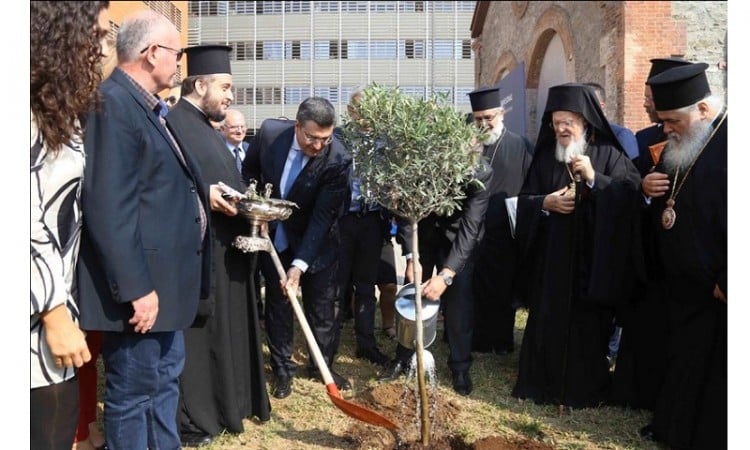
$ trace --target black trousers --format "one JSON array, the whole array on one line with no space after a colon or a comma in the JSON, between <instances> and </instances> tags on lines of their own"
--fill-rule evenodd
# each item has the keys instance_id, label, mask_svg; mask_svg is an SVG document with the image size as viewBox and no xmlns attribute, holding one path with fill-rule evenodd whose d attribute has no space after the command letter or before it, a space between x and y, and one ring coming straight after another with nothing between
<instances>
[{"instance_id":1,"label":"black trousers","mask_svg":"<svg viewBox=\"0 0 750 450\"><path fill-rule=\"evenodd\" d=\"M341 241L339 251L339 266L338 275L340 296L338 301L339 306L336 310L336 335L334 349L338 349L344 305L351 300L347 295L353 291L354 295L354 306L353 313L357 348L376 348L376 342L374 332L374 327L376 304L375 287L383 242L383 223L378 210L362 214L352 213L344 215L339 221Z\"/></svg>"},{"instance_id":2,"label":"black trousers","mask_svg":"<svg viewBox=\"0 0 750 450\"><path fill-rule=\"evenodd\" d=\"M30 450L68 450L72 447L77 428L79 415L79 381L77 376L69 380L57 384L36 388L30 390Z\"/></svg>"},{"instance_id":3,"label":"black trousers","mask_svg":"<svg viewBox=\"0 0 750 450\"><path fill-rule=\"evenodd\" d=\"M475 326L473 338L473 346L475 350L481 351L504 350L512 350L514 346L515 315L516 311L515 279L517 247L514 241L507 239L497 233L487 230L482 242L477 249L477 259L473 276L475 303Z\"/></svg>"},{"instance_id":4,"label":"black trousers","mask_svg":"<svg viewBox=\"0 0 750 450\"><path fill-rule=\"evenodd\" d=\"M296 365L291 358L293 351L293 326L296 319L291 304L281 290L279 276L269 254L263 252L259 258L266 288L265 323L270 353L270 362L274 375L291 376L296 375ZM331 366L333 361L335 330L334 304L338 296L338 283L336 278L338 262L334 261L331 265L314 273L305 272L300 281L304 314L327 365ZM279 255L285 270L290 267L293 257L291 250L286 250ZM308 367L314 366L313 358L309 356Z\"/></svg>"}]
</instances>

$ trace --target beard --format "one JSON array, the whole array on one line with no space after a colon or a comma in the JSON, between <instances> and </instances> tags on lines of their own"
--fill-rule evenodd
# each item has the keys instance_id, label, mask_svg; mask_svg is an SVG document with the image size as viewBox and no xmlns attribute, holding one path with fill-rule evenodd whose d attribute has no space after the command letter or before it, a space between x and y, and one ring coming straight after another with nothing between
<instances>
[{"instance_id":1,"label":"beard","mask_svg":"<svg viewBox=\"0 0 750 450\"><path fill-rule=\"evenodd\" d=\"M571 162L571 157L574 155L584 155L587 148L586 139L585 133L579 140L572 139L568 146L564 147L556 140L555 157L559 161L567 164Z\"/></svg>"},{"instance_id":2,"label":"beard","mask_svg":"<svg viewBox=\"0 0 750 450\"><path fill-rule=\"evenodd\" d=\"M202 108L207 117L211 120L215 122L221 122L225 119L226 113L225 111L222 111L222 99L214 97L209 93L205 100Z\"/></svg>"},{"instance_id":3,"label":"beard","mask_svg":"<svg viewBox=\"0 0 750 450\"><path fill-rule=\"evenodd\" d=\"M503 122L499 122L499 124L493 128L487 131L488 137L483 143L485 145L493 145L503 136L504 126Z\"/></svg>"},{"instance_id":4,"label":"beard","mask_svg":"<svg viewBox=\"0 0 750 450\"><path fill-rule=\"evenodd\" d=\"M670 172L680 169L685 169L694 162L706 143L711 132L711 124L707 121L698 121L691 125L688 129L685 134L681 136L673 132L668 135L668 139L667 150L664 155L663 160L664 167Z\"/></svg>"}]
</instances>

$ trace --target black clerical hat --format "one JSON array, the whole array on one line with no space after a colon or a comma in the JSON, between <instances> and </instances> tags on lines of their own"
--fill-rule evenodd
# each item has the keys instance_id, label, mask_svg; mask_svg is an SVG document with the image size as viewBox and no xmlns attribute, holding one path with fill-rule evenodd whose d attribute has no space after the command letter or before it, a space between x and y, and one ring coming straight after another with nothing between
<instances>
[{"instance_id":1,"label":"black clerical hat","mask_svg":"<svg viewBox=\"0 0 750 450\"><path fill-rule=\"evenodd\" d=\"M199 45L184 49L187 55L188 71L187 77L200 75L223 74L231 74L231 70L229 54L232 48L224 45Z\"/></svg>"},{"instance_id":2,"label":"black clerical hat","mask_svg":"<svg viewBox=\"0 0 750 450\"><path fill-rule=\"evenodd\" d=\"M554 140L554 131L550 126L552 119L552 114L556 111L569 111L581 114L590 127L594 128L598 137L608 137L617 147L621 148L612 130L593 89L587 85L578 83L565 83L565 84L549 87L548 94L540 131L540 137L545 138L537 140Z\"/></svg>"},{"instance_id":3,"label":"black clerical hat","mask_svg":"<svg viewBox=\"0 0 750 450\"><path fill-rule=\"evenodd\" d=\"M690 62L679 58L657 58L649 60L652 64L647 79L648 79L665 71L672 68L681 66L691 64Z\"/></svg>"},{"instance_id":4,"label":"black clerical hat","mask_svg":"<svg viewBox=\"0 0 750 450\"><path fill-rule=\"evenodd\" d=\"M696 63L671 68L647 80L647 84L651 87L655 109L659 111L665 111L677 109L694 104L708 96L711 92L705 72L708 67L707 63Z\"/></svg>"},{"instance_id":5,"label":"black clerical hat","mask_svg":"<svg viewBox=\"0 0 750 450\"><path fill-rule=\"evenodd\" d=\"M492 86L490 87L481 87L473 91L468 93L470 100L472 111L481 111L501 107L501 100L499 88L498 86Z\"/></svg>"}]
</instances>

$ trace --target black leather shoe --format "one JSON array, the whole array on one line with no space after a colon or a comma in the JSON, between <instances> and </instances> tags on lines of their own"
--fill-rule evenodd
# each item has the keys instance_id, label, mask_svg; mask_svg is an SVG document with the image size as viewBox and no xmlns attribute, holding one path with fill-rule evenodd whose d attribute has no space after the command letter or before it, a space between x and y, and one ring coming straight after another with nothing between
<instances>
[{"instance_id":1,"label":"black leather shoe","mask_svg":"<svg viewBox=\"0 0 750 450\"><path fill-rule=\"evenodd\" d=\"M398 359L392 359L385 364L383 372L379 376L378 380L383 381L389 381L393 380L406 373L408 369L408 364L405 363Z\"/></svg>"},{"instance_id":2,"label":"black leather shoe","mask_svg":"<svg viewBox=\"0 0 750 450\"><path fill-rule=\"evenodd\" d=\"M654 431L652 426L653 425L649 424L640 429L639 432L640 435L643 439L651 441L655 441Z\"/></svg>"},{"instance_id":3,"label":"black leather shoe","mask_svg":"<svg viewBox=\"0 0 750 450\"><path fill-rule=\"evenodd\" d=\"M468 371L452 371L453 387L454 391L463 396L468 396L472 392L473 388L472 380L469 375Z\"/></svg>"},{"instance_id":4,"label":"black leather shoe","mask_svg":"<svg viewBox=\"0 0 750 450\"><path fill-rule=\"evenodd\" d=\"M275 398L279 399L283 399L287 397L291 394L292 377L283 375L277 375L274 379L272 386L272 394Z\"/></svg>"},{"instance_id":5,"label":"black leather shoe","mask_svg":"<svg viewBox=\"0 0 750 450\"><path fill-rule=\"evenodd\" d=\"M358 348L355 353L355 357L365 359L375 364L383 366L389 361L389 357L381 352L377 347L372 347L370 348Z\"/></svg>"},{"instance_id":6,"label":"black leather shoe","mask_svg":"<svg viewBox=\"0 0 750 450\"><path fill-rule=\"evenodd\" d=\"M197 447L206 446L212 443L213 439L211 435L207 433L197 432L185 432L180 434L181 442L183 447Z\"/></svg>"},{"instance_id":7,"label":"black leather shoe","mask_svg":"<svg viewBox=\"0 0 750 450\"><path fill-rule=\"evenodd\" d=\"M350 390L351 386L350 382L345 378L331 369L329 369L334 382L339 390L342 391ZM311 379L315 379L319 381L323 382L322 378L319 371L315 368L308 368L308 377Z\"/></svg>"}]
</instances>

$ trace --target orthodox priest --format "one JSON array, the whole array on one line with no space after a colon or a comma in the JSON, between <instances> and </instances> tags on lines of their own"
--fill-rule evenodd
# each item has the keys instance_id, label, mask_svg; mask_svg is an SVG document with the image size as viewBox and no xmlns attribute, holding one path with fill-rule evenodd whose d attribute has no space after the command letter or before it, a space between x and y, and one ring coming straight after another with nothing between
<instances>
[{"instance_id":1,"label":"orthodox priest","mask_svg":"<svg viewBox=\"0 0 750 450\"><path fill-rule=\"evenodd\" d=\"M514 349L514 330L517 301L515 296L518 247L513 235L513 228L506 209L506 201L515 201L533 157L533 147L527 139L508 130L502 122L506 111L501 105L501 93L498 86L479 88L469 94L474 122L488 135L483 148L483 156L492 168L494 174L487 188L490 196L484 222L484 235L476 250L477 258L473 275L474 307L474 325L472 351L493 352L500 355L512 353Z\"/></svg>"},{"instance_id":2,"label":"orthodox priest","mask_svg":"<svg viewBox=\"0 0 750 450\"><path fill-rule=\"evenodd\" d=\"M244 417L257 416L261 422L270 419L270 405L266 389L259 323L252 275L251 256L231 247L235 236L246 233L250 227L232 204L221 198L217 185L220 181L240 191L244 190L239 172L220 135L214 131L209 120L221 122L232 100L232 79L229 56L230 46L203 45L185 49L188 59L188 77L183 81L181 99L169 112L166 120L181 146L198 163L204 182L211 185L211 222L212 228L211 289L209 298L202 302L194 326L185 331L186 362L180 381L180 399L178 420L183 446L205 445L221 432L242 433Z\"/></svg>"},{"instance_id":3,"label":"orthodox priest","mask_svg":"<svg viewBox=\"0 0 750 450\"><path fill-rule=\"evenodd\" d=\"M641 430L641 435L664 443L673 448L698 449L727 447L727 151L727 113L722 100L711 93L705 72L708 64L698 63L672 68L647 80L653 93L655 108L668 141L659 165L643 179L642 188L649 204L651 225L656 231L656 240L666 292L668 348L665 357L668 362L665 380L657 397L652 423Z\"/></svg>"},{"instance_id":4,"label":"orthodox priest","mask_svg":"<svg viewBox=\"0 0 750 450\"><path fill-rule=\"evenodd\" d=\"M633 408L653 410L657 395L663 381L667 362L664 356L667 348L666 319L666 303L657 247L654 242L656 229L649 224L647 220L642 220L642 245L645 269L641 274L643 279L637 279L630 301L619 310L617 321L622 325L622 336L613 377L612 403ZM644 84L644 107L653 125L636 132L639 149L639 156L634 162L642 177L653 171L660 160L667 138L663 131L663 126L654 108L652 91L650 85ZM647 79L674 67L690 64L690 62L677 58L657 58L650 60L651 66ZM648 211L644 209L643 213L647 215Z\"/></svg>"},{"instance_id":5,"label":"orthodox priest","mask_svg":"<svg viewBox=\"0 0 750 450\"><path fill-rule=\"evenodd\" d=\"M615 137L593 91L585 85L570 83L550 88L532 163L518 198L517 235L521 245L525 295L529 313L520 355L518 379L512 393L514 397L570 408L595 407L608 400L610 377L607 358L609 337L613 333L613 309L627 297L626 291L633 278L628 269L634 262L630 253L638 215L638 172Z\"/></svg>"}]
</instances>

